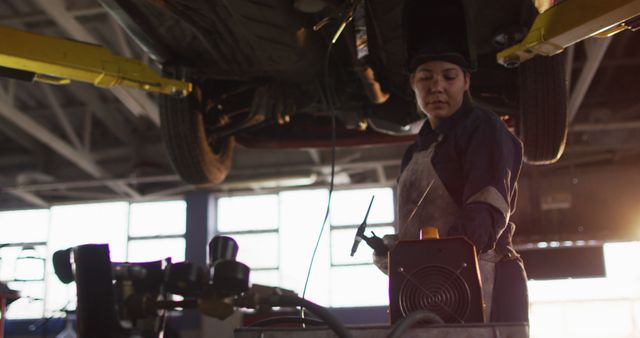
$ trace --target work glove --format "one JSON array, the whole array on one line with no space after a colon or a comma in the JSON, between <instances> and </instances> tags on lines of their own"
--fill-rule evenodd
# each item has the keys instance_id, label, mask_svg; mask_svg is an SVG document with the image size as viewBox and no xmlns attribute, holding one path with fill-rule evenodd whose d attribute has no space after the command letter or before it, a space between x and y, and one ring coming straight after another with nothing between
<instances>
[{"instance_id":1,"label":"work glove","mask_svg":"<svg viewBox=\"0 0 640 338\"><path fill-rule=\"evenodd\" d=\"M383 273L388 275L388 253L383 255L376 254L376 251L374 251L373 256L373 262ZM392 235L387 235L383 236L382 240L386 247L390 250L395 246L398 240L398 235L394 234L390 234Z\"/></svg>"}]
</instances>

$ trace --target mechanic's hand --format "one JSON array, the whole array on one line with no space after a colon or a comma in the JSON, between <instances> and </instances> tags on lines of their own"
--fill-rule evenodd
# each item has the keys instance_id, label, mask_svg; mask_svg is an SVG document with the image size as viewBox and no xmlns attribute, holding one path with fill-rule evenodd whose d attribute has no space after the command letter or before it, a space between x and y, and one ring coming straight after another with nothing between
<instances>
[{"instance_id":1,"label":"mechanic's hand","mask_svg":"<svg viewBox=\"0 0 640 338\"><path fill-rule=\"evenodd\" d=\"M383 256L376 255L374 251L373 258L373 262L383 273L388 274L388 254ZM386 235L382 238L385 245L391 250L396 244L398 240L398 237L395 233L390 235Z\"/></svg>"}]
</instances>

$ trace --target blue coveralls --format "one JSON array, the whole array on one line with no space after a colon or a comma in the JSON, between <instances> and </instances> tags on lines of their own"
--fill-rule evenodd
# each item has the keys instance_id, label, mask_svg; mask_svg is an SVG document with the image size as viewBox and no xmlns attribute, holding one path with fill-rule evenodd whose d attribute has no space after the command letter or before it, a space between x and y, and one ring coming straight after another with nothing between
<instances>
[{"instance_id":1,"label":"blue coveralls","mask_svg":"<svg viewBox=\"0 0 640 338\"><path fill-rule=\"evenodd\" d=\"M421 227L428 225L437 227L441 236L464 236L474 244L477 251L486 313L490 322L528 322L528 301L525 272L520 258L511 246L511 239L516 226L508 220L514 210L517 192L516 183L522 164L522 144L495 114L475 107L465 98L461 107L451 116L441 121L434 130L427 120L419 132L416 142L408 148L403 158L398 185L398 240L418 239Z\"/></svg>"}]
</instances>

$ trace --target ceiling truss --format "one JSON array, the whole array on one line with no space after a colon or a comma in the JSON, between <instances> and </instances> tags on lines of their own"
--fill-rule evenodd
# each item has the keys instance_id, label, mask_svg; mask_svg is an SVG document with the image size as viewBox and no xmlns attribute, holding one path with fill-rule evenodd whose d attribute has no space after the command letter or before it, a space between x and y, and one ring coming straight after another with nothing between
<instances>
[{"instance_id":1,"label":"ceiling truss","mask_svg":"<svg viewBox=\"0 0 640 338\"><path fill-rule=\"evenodd\" d=\"M58 201L120 199L143 201L176 196L197 188L182 183L172 171L164 152L159 134L159 112L154 96L138 91L120 88L108 90L77 84L63 88L41 85L18 83L12 80L0 80L0 140L11 140L0 159L0 190L24 203L17 206L47 207ZM565 157L555 166L535 170L563 170L596 163L611 163L636 156L640 148L640 143L629 142L625 137L640 136L640 104L613 111L613 118L603 121L598 119L598 109L592 107L598 98L590 95L594 92L592 84L599 81L598 88L606 88L616 72L640 65L640 53L621 53L611 58L611 49L627 51L616 42L619 37L594 39L567 49L567 79L573 79L569 99L570 140ZM68 38L99 44L107 44L115 48L114 52L123 56L146 59L144 53L105 10L93 1L77 0L7 0L23 11L19 13L0 13L0 24L28 30L33 26L39 33L56 35L62 32ZM261 190L281 184L288 178L296 178L303 184L326 186L329 182L331 149L279 150L254 150L240 148L236 152L236 161L229 177L222 185L205 188L218 191ZM338 149L335 171L346 183L351 185L372 184L394 185L405 144L371 149ZM96 35L94 18L100 19L100 29L109 33ZM625 35L625 44L638 45L637 38ZM18 178L34 172L44 173L25 181ZM604 82L599 78L601 68L609 72Z\"/></svg>"}]
</instances>

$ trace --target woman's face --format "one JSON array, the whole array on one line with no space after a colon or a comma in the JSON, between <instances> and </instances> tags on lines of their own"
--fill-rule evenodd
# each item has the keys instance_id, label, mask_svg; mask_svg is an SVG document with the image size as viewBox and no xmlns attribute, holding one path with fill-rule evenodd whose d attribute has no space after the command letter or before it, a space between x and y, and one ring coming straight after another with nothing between
<instances>
[{"instance_id":1,"label":"woman's face","mask_svg":"<svg viewBox=\"0 0 640 338\"><path fill-rule=\"evenodd\" d=\"M411 86L415 94L417 102L419 107L428 117L433 128L435 128L440 121L452 115L461 106L465 92L469 89L470 78L469 74L465 72L457 65L444 61L429 61L419 66L416 70L410 77Z\"/></svg>"}]
</instances>

